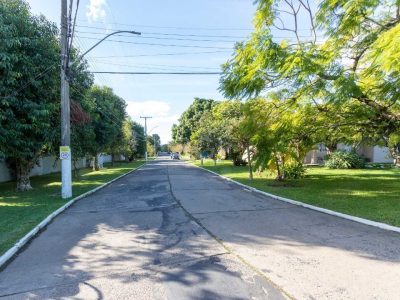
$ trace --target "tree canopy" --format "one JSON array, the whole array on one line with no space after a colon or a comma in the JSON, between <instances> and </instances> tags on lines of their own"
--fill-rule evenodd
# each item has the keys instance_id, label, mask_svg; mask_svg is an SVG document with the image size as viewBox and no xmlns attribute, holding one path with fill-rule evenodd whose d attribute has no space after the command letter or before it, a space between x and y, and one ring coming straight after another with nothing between
<instances>
[{"instance_id":1,"label":"tree canopy","mask_svg":"<svg viewBox=\"0 0 400 300\"><path fill-rule=\"evenodd\" d=\"M286 1L259 0L257 11L254 21L255 29L250 38L245 42L238 44L234 55L223 67L223 75L221 79L221 89L228 98L249 98L257 96L264 96L271 91L279 91L280 100L291 99L298 101L306 101L315 106L321 114L326 115L331 128L349 127L362 132L363 138L383 143L390 147L395 156L399 156L398 148L400 123L399 84L399 69L400 54L398 50L400 25L399 2L395 0L388 1L350 0L325 0L318 3L301 0ZM288 38L279 39L275 37L278 32ZM308 31L308 36L303 35Z\"/></svg>"},{"instance_id":2,"label":"tree canopy","mask_svg":"<svg viewBox=\"0 0 400 300\"><path fill-rule=\"evenodd\" d=\"M0 102L0 151L11 159L16 172L19 190L26 190L31 188L27 175L40 155L57 134L58 129L53 126L58 115L59 107L59 48L57 38L58 31L56 26L41 16L34 16L30 14L28 4L22 1L14 0L0 0L0 7Z\"/></svg>"},{"instance_id":3,"label":"tree canopy","mask_svg":"<svg viewBox=\"0 0 400 300\"><path fill-rule=\"evenodd\" d=\"M29 177L30 172L41 156L52 154L58 156L60 141L60 50L57 26L43 17L33 15L27 2L23 0L0 0L0 140L0 156L5 157L17 180L17 189L21 191L31 189ZM131 159L137 157L144 147L140 141L145 141L142 127L127 118L125 101L114 93L111 88L93 85L93 77L88 70L88 63L83 59L79 59L79 49L73 48L70 53L71 65L69 74L71 109L71 149L73 161L88 156L97 157L101 153L122 154Z\"/></svg>"},{"instance_id":4,"label":"tree canopy","mask_svg":"<svg viewBox=\"0 0 400 300\"><path fill-rule=\"evenodd\" d=\"M179 120L179 124L172 127L172 137L175 142L185 144L189 142L192 134L196 131L198 123L201 118L205 112L210 111L215 104L215 100L209 99L195 98L193 102L185 112L181 116Z\"/></svg>"}]
</instances>

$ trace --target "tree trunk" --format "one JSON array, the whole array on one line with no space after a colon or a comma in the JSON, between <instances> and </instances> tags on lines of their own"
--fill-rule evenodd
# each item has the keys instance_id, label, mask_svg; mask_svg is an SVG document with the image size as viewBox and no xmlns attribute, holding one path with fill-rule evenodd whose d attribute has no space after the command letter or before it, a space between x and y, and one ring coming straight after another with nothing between
<instances>
[{"instance_id":1,"label":"tree trunk","mask_svg":"<svg viewBox=\"0 0 400 300\"><path fill-rule=\"evenodd\" d=\"M217 160L218 159L214 158L214 166L218 165L217 164Z\"/></svg>"},{"instance_id":2,"label":"tree trunk","mask_svg":"<svg viewBox=\"0 0 400 300\"><path fill-rule=\"evenodd\" d=\"M400 155L397 155L394 160L394 162L395 166L400 168Z\"/></svg>"},{"instance_id":3,"label":"tree trunk","mask_svg":"<svg viewBox=\"0 0 400 300\"><path fill-rule=\"evenodd\" d=\"M97 153L94 157L93 166L93 171L99 171L100 169L98 155Z\"/></svg>"},{"instance_id":4,"label":"tree trunk","mask_svg":"<svg viewBox=\"0 0 400 300\"><path fill-rule=\"evenodd\" d=\"M282 171L280 167L280 165L279 158L277 157L275 157L276 162L277 174L278 172L276 179L276 180L281 181L285 180L284 179L284 175L283 177Z\"/></svg>"},{"instance_id":5,"label":"tree trunk","mask_svg":"<svg viewBox=\"0 0 400 300\"><path fill-rule=\"evenodd\" d=\"M326 142L325 147L327 151L327 154L330 155L337 150L338 146L338 144L336 143L327 143Z\"/></svg>"},{"instance_id":6,"label":"tree trunk","mask_svg":"<svg viewBox=\"0 0 400 300\"><path fill-rule=\"evenodd\" d=\"M96 155L96 163L95 167L96 171L99 171L101 169L100 160L99 162L100 155Z\"/></svg>"},{"instance_id":7,"label":"tree trunk","mask_svg":"<svg viewBox=\"0 0 400 300\"><path fill-rule=\"evenodd\" d=\"M77 160L76 162L76 160L71 161L73 162L73 170L74 176L75 178L79 178L79 170L76 165Z\"/></svg>"},{"instance_id":8,"label":"tree trunk","mask_svg":"<svg viewBox=\"0 0 400 300\"><path fill-rule=\"evenodd\" d=\"M114 167L114 153L111 153L111 166Z\"/></svg>"},{"instance_id":9,"label":"tree trunk","mask_svg":"<svg viewBox=\"0 0 400 300\"><path fill-rule=\"evenodd\" d=\"M400 145L395 145L391 147L390 146L389 150L391 154L394 159L394 164L396 167L400 167Z\"/></svg>"},{"instance_id":10,"label":"tree trunk","mask_svg":"<svg viewBox=\"0 0 400 300\"><path fill-rule=\"evenodd\" d=\"M203 162L204 158L202 157L201 157L201 166L203 166Z\"/></svg>"},{"instance_id":11,"label":"tree trunk","mask_svg":"<svg viewBox=\"0 0 400 300\"><path fill-rule=\"evenodd\" d=\"M249 178L252 182L253 178L253 173L251 161L250 148L251 147L247 146L247 155L249 170Z\"/></svg>"},{"instance_id":12,"label":"tree trunk","mask_svg":"<svg viewBox=\"0 0 400 300\"><path fill-rule=\"evenodd\" d=\"M17 159L16 162L16 166L17 186L17 191L27 191L32 189L32 187L30 183L30 179L29 174L34 164L33 161L26 160L22 159Z\"/></svg>"}]
</instances>

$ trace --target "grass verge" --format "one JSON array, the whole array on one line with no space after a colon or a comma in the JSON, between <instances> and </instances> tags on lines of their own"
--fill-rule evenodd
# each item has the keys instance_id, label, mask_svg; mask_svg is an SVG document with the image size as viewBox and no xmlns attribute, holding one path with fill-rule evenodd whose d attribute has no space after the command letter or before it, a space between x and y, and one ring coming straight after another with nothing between
<instances>
[{"instance_id":1,"label":"grass verge","mask_svg":"<svg viewBox=\"0 0 400 300\"><path fill-rule=\"evenodd\" d=\"M34 189L26 192L15 192L15 182L0 183L0 256L21 238L32 229L46 217L61 206L69 201L60 198L61 182L61 173L54 173L46 175L31 177L31 183ZM89 169L83 169L79 171L81 175L79 179L73 179L73 197L76 197L138 167L144 163L143 159L128 163L115 163L113 167L107 164L105 169L93 172Z\"/></svg>"},{"instance_id":2,"label":"grass verge","mask_svg":"<svg viewBox=\"0 0 400 300\"><path fill-rule=\"evenodd\" d=\"M215 167L212 161L206 160L203 167L247 185L272 194L288 198L335 211L376 221L385 223L396 226L400 226L400 169L368 169L346 170L334 170L322 167L311 167L307 169L306 178L294 181L288 181L283 184L276 182L273 177L265 172L259 176L255 173L253 182L248 179L248 167L234 167L230 161L221 161ZM200 166L200 161L195 161L194 164Z\"/></svg>"}]
</instances>

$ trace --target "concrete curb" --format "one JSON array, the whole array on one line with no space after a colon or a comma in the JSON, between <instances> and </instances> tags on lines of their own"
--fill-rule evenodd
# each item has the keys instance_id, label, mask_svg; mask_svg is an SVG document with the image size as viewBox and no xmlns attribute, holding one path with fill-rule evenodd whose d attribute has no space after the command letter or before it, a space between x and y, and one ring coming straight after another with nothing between
<instances>
[{"instance_id":1,"label":"concrete curb","mask_svg":"<svg viewBox=\"0 0 400 300\"><path fill-rule=\"evenodd\" d=\"M43 229L57 216L68 208L73 204L79 200L88 196L116 181L128 175L144 166L148 163L146 162L130 171L115 178L110 181L103 184L102 185L91 190L72 199L61 207L59 208L48 216L28 233L23 237L13 246L3 254L0 258L0 270L17 254L19 250L23 247L30 241Z\"/></svg>"},{"instance_id":2,"label":"concrete curb","mask_svg":"<svg viewBox=\"0 0 400 300\"><path fill-rule=\"evenodd\" d=\"M349 215L342 213L319 207L308 204L294 200L282 197L262 191L234 180L202 167L192 164L194 166L204 170L220 177L228 181L236 184L248 190L267 196L276 200L282 201L288 203L299 206L316 211L348 220L386 230L395 232L400 233L400 227L398 227L379 222L373 221L366 219Z\"/></svg>"}]
</instances>

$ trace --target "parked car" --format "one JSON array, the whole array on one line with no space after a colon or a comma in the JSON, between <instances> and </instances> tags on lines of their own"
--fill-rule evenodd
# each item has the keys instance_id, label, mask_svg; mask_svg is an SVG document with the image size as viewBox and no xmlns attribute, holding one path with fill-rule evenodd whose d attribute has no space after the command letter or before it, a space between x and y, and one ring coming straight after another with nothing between
<instances>
[{"instance_id":1,"label":"parked car","mask_svg":"<svg viewBox=\"0 0 400 300\"><path fill-rule=\"evenodd\" d=\"M171 159L178 159L179 161L180 157L179 152L173 152L171 155Z\"/></svg>"}]
</instances>

